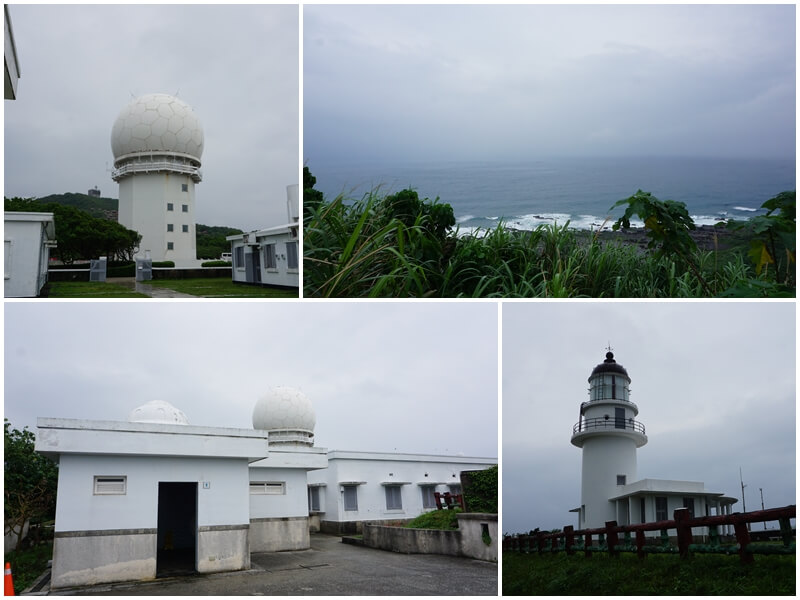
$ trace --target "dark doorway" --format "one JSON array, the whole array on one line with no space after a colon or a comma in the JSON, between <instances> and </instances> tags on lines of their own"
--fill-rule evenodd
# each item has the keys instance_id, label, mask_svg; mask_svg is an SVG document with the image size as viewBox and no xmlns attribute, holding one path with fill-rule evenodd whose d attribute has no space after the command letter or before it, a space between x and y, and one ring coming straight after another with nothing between
<instances>
[{"instance_id":1,"label":"dark doorway","mask_svg":"<svg viewBox=\"0 0 800 600\"><path fill-rule=\"evenodd\" d=\"M197 526L197 482L159 482L158 507L157 562L157 577L163 577L195 573L195 565Z\"/></svg>"}]
</instances>

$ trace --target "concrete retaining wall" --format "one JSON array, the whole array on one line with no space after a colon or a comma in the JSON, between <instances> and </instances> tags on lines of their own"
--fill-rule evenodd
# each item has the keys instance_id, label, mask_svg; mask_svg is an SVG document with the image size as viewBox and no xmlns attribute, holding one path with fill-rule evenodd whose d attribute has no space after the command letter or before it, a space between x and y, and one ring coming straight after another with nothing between
<instances>
[{"instance_id":1,"label":"concrete retaining wall","mask_svg":"<svg viewBox=\"0 0 800 600\"><path fill-rule=\"evenodd\" d=\"M204 573L242 570L250 568L250 556L248 548L248 525L239 526L200 526L198 533L197 572Z\"/></svg>"},{"instance_id":2,"label":"concrete retaining wall","mask_svg":"<svg viewBox=\"0 0 800 600\"><path fill-rule=\"evenodd\" d=\"M266 518L250 519L250 552L269 552L293 550L302 550L310 548L309 517L286 517L282 518Z\"/></svg>"},{"instance_id":3,"label":"concrete retaining wall","mask_svg":"<svg viewBox=\"0 0 800 600\"><path fill-rule=\"evenodd\" d=\"M457 515L459 529L462 533L461 551L464 556L486 561L497 562L498 558L498 548L502 541L499 537L498 530L497 514L473 513L461 513ZM491 542L487 545L484 536Z\"/></svg>"},{"instance_id":4,"label":"concrete retaining wall","mask_svg":"<svg viewBox=\"0 0 800 600\"><path fill-rule=\"evenodd\" d=\"M56 532L54 542L51 587L56 588L122 581L154 579L156 577L157 531L153 530L122 530L71 532Z\"/></svg>"}]
</instances>

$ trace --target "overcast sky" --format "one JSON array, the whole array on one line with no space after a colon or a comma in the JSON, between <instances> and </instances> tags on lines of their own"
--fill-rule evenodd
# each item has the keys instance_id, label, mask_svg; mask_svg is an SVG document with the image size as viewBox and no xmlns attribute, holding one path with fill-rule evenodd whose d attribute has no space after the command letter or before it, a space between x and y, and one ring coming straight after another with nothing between
<instances>
[{"instance_id":1,"label":"overcast sky","mask_svg":"<svg viewBox=\"0 0 800 600\"><path fill-rule=\"evenodd\" d=\"M559 155L667 155L793 159L795 150L795 6L656 5L368 6L305 5L304 12L304 157L313 172L315 164L372 160L521 160Z\"/></svg>"},{"instance_id":2,"label":"overcast sky","mask_svg":"<svg viewBox=\"0 0 800 600\"><path fill-rule=\"evenodd\" d=\"M308 396L316 411L316 446L338 450L417 452L488 457L498 457L497 306L492 303L449 303L181 302L158 303L114 302L31 303L5 302L5 415L16 428L35 427L37 416L125 421L131 410L150 400L166 400L184 412L191 425L252 428L252 412L256 401L272 387L282 385L298 388Z\"/></svg>"},{"instance_id":3,"label":"overcast sky","mask_svg":"<svg viewBox=\"0 0 800 600\"><path fill-rule=\"evenodd\" d=\"M588 378L595 366L603 362L609 341L618 363L625 367L631 380L631 399L640 408L637 420L644 424L649 442L638 450L638 478L704 481L707 490L739 498L733 510L742 511L739 467L743 476L747 511L761 509L760 487L766 508L795 504L796 394L795 302L589 303L503 303L503 378L502 423L503 531L509 533L577 525L575 514L567 511L580 505L581 450L570 443L573 425L578 421L580 403L587 400Z\"/></svg>"},{"instance_id":4,"label":"overcast sky","mask_svg":"<svg viewBox=\"0 0 800 600\"><path fill-rule=\"evenodd\" d=\"M299 183L299 10L297 5L13 5L9 8L21 70L16 101L4 101L5 149L4 196L37 197L66 192L85 192L96 185L105 197L118 198L118 184L112 181L108 169L114 168L109 135L119 113L134 97L150 93L174 94L193 107L205 131L205 144L202 160L203 181L196 188L197 223L252 230L286 223L286 185Z\"/></svg>"}]
</instances>

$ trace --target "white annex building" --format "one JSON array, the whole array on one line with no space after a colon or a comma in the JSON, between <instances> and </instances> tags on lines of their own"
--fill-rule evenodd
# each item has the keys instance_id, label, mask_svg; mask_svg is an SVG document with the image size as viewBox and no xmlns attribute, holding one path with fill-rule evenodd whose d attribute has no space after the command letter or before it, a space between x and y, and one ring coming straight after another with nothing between
<instances>
[{"instance_id":1,"label":"white annex building","mask_svg":"<svg viewBox=\"0 0 800 600\"><path fill-rule=\"evenodd\" d=\"M571 511L578 513L578 529L605 527L606 521L616 521L618 525L626 525L671 520L675 508L687 508L692 517L729 514L736 499L717 492L706 491L702 482L649 479L637 479L637 449L646 444L645 426L634 418L638 416L639 408L630 399L630 378L625 368L615 361L613 353L609 350L604 361L595 367L589 378L589 400L580 404L580 419L573 428L571 443L582 450L581 506Z\"/></svg>"},{"instance_id":2,"label":"white annex building","mask_svg":"<svg viewBox=\"0 0 800 600\"><path fill-rule=\"evenodd\" d=\"M200 170L204 141L203 128L193 110L188 104L170 95L157 93L140 96L122 109L112 128L111 145L114 158L113 180L119 183L118 222L142 235L138 256L158 261L173 261L176 267L194 267L200 264L196 257L195 200L195 185L203 178Z\"/></svg>"},{"instance_id":3,"label":"white annex building","mask_svg":"<svg viewBox=\"0 0 800 600\"><path fill-rule=\"evenodd\" d=\"M50 250L56 246L54 219L53 213L33 212L17 212L9 211L4 213L4 297L38 297L47 280Z\"/></svg>"},{"instance_id":4,"label":"white annex building","mask_svg":"<svg viewBox=\"0 0 800 600\"><path fill-rule=\"evenodd\" d=\"M148 579L180 573L233 571L250 568L250 553L310 548L310 532L321 529L336 531L357 529L363 521L411 519L430 507L429 493L454 489L461 471L485 469L497 463L496 459L329 451L314 446L315 413L309 399L296 389L276 387L258 401L253 412L253 429L236 429L190 425L184 413L164 401L151 401L131 411L126 422L39 418L36 450L59 462L59 471L51 587L56 588L120 581Z\"/></svg>"}]
</instances>

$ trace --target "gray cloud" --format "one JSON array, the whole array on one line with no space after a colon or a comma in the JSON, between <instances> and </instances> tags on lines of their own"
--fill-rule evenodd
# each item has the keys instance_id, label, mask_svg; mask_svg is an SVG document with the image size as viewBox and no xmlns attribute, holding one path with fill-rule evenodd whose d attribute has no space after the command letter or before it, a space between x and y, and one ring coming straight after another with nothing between
<instances>
[{"instance_id":1,"label":"gray cloud","mask_svg":"<svg viewBox=\"0 0 800 600\"><path fill-rule=\"evenodd\" d=\"M85 192L96 184L107 197L117 197L117 186L105 169L113 167L109 132L120 110L135 96L153 92L176 93L194 108L205 129L204 180L197 188L198 223L254 229L286 222L286 186L298 182L299 128L298 6L286 5L232 6L196 5L166 6L154 5L12 5L10 11L21 67L17 100L5 102L5 196L31 197L66 192Z\"/></svg>"}]
</instances>

